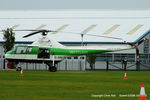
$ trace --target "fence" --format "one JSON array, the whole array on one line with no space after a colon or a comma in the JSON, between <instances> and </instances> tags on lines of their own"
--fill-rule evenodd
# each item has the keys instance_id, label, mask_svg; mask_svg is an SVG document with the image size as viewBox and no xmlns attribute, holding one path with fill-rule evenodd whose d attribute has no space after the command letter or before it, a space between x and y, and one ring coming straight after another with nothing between
<instances>
[{"instance_id":1,"label":"fence","mask_svg":"<svg viewBox=\"0 0 150 100\"><path fill-rule=\"evenodd\" d=\"M127 66L127 70L137 70L137 62L136 55L134 54L129 54L113 53L106 53L104 54L98 54L96 59L95 66L95 70L124 70L124 65L123 65L122 61L126 56L128 59ZM86 59L86 56L78 57L70 57L64 60L59 63L58 62L57 69L60 70L90 70L89 64ZM20 66L27 70L48 70L48 66L44 64L28 63L21 63L17 65ZM140 66L140 70L150 70L150 54L140 54L140 60L139 58ZM0 69L3 69L4 63L4 56L1 56L0 59ZM5 64L6 65L7 61Z\"/></svg>"},{"instance_id":2,"label":"fence","mask_svg":"<svg viewBox=\"0 0 150 100\"><path fill-rule=\"evenodd\" d=\"M128 59L127 63L126 70L150 70L150 54L140 54L140 57L137 62L136 55L134 54L129 54L113 53L105 53L103 54L98 54L96 58L96 61L94 69L97 70L124 70L125 68L123 61L123 60L126 56ZM90 68L86 66L86 69L90 69Z\"/></svg>"}]
</instances>

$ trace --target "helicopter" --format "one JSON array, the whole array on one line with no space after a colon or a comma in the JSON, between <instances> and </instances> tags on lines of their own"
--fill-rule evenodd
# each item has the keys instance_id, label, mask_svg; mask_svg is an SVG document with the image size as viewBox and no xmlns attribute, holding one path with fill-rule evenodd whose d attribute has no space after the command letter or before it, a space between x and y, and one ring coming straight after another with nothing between
<instances>
[{"instance_id":1,"label":"helicopter","mask_svg":"<svg viewBox=\"0 0 150 100\"><path fill-rule=\"evenodd\" d=\"M138 46L147 39L142 36L141 35L141 39L136 43L130 43L125 41L121 38L112 37L95 35L90 35L92 36L108 38L118 39L123 41L125 43L121 45L117 44L116 44L112 46L111 44L109 45L88 46L82 46L84 45L78 46L66 46L61 44L55 40L53 39L49 39L47 36L48 33L52 32L56 32L56 31L41 29L43 30L13 30L16 31L35 31L24 36L22 37L25 38L26 38L36 34L41 33L42 37L32 43L33 44L27 45L16 45L13 49L9 51L5 54L5 58L8 62L7 67L10 68L17 68L17 70L21 70L21 68L20 67L16 67L18 63L22 62L33 63L44 63L48 65L49 67L49 71L52 72L56 72L57 70L56 65L67 57L72 57L84 55L97 54L102 53L119 51L132 49L136 49L137 56L139 56L139 51ZM83 36L83 34L79 34L81 35L82 38ZM91 34L87 34L85 35L89 35Z\"/></svg>"}]
</instances>

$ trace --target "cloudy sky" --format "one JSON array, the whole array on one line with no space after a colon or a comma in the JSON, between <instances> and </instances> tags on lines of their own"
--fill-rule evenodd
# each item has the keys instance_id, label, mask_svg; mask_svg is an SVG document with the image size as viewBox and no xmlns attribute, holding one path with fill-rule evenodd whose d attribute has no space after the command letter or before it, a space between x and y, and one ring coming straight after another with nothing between
<instances>
[{"instance_id":1,"label":"cloudy sky","mask_svg":"<svg viewBox=\"0 0 150 100\"><path fill-rule=\"evenodd\" d=\"M149 3L150 5L150 0L0 0L0 10L31 10L50 9L148 9L150 8Z\"/></svg>"}]
</instances>

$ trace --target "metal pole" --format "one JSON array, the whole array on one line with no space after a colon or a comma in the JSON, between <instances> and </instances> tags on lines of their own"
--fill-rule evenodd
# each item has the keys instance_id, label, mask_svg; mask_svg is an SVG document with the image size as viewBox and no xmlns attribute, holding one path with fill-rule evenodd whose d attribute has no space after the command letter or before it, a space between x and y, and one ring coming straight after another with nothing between
<instances>
[{"instance_id":1,"label":"metal pole","mask_svg":"<svg viewBox=\"0 0 150 100\"><path fill-rule=\"evenodd\" d=\"M136 70L139 71L140 71L140 61L139 57L140 57L138 53L136 56Z\"/></svg>"},{"instance_id":2,"label":"metal pole","mask_svg":"<svg viewBox=\"0 0 150 100\"><path fill-rule=\"evenodd\" d=\"M136 70L139 71L140 71L140 63L139 58L137 58L136 65Z\"/></svg>"},{"instance_id":3,"label":"metal pole","mask_svg":"<svg viewBox=\"0 0 150 100\"><path fill-rule=\"evenodd\" d=\"M5 69L5 60L4 58L3 65L3 69Z\"/></svg>"},{"instance_id":4,"label":"metal pole","mask_svg":"<svg viewBox=\"0 0 150 100\"><path fill-rule=\"evenodd\" d=\"M53 67L55 66L55 62L54 61L55 61L55 57L53 53Z\"/></svg>"},{"instance_id":5,"label":"metal pole","mask_svg":"<svg viewBox=\"0 0 150 100\"><path fill-rule=\"evenodd\" d=\"M81 34L81 46L83 46L83 34Z\"/></svg>"},{"instance_id":6,"label":"metal pole","mask_svg":"<svg viewBox=\"0 0 150 100\"><path fill-rule=\"evenodd\" d=\"M35 70L37 70L37 67L35 62Z\"/></svg>"},{"instance_id":7,"label":"metal pole","mask_svg":"<svg viewBox=\"0 0 150 100\"><path fill-rule=\"evenodd\" d=\"M67 69L67 60L66 58L65 69L66 71Z\"/></svg>"},{"instance_id":8,"label":"metal pole","mask_svg":"<svg viewBox=\"0 0 150 100\"><path fill-rule=\"evenodd\" d=\"M106 64L106 69L108 72L109 68L109 61L107 59Z\"/></svg>"},{"instance_id":9,"label":"metal pole","mask_svg":"<svg viewBox=\"0 0 150 100\"><path fill-rule=\"evenodd\" d=\"M82 70L81 65L81 58L80 61L80 72Z\"/></svg>"},{"instance_id":10,"label":"metal pole","mask_svg":"<svg viewBox=\"0 0 150 100\"><path fill-rule=\"evenodd\" d=\"M28 70L28 63L26 63L26 70Z\"/></svg>"}]
</instances>

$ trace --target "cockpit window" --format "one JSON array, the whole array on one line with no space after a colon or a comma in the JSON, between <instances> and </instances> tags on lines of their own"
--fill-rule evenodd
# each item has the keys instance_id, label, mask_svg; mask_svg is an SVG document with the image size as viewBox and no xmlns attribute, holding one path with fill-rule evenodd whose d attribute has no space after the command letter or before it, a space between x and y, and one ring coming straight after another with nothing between
<instances>
[{"instance_id":1,"label":"cockpit window","mask_svg":"<svg viewBox=\"0 0 150 100\"><path fill-rule=\"evenodd\" d=\"M16 53L25 53L26 52L26 48L28 47L18 47L16 51Z\"/></svg>"},{"instance_id":2,"label":"cockpit window","mask_svg":"<svg viewBox=\"0 0 150 100\"><path fill-rule=\"evenodd\" d=\"M12 50L14 52L16 50L16 46L14 46Z\"/></svg>"}]
</instances>

